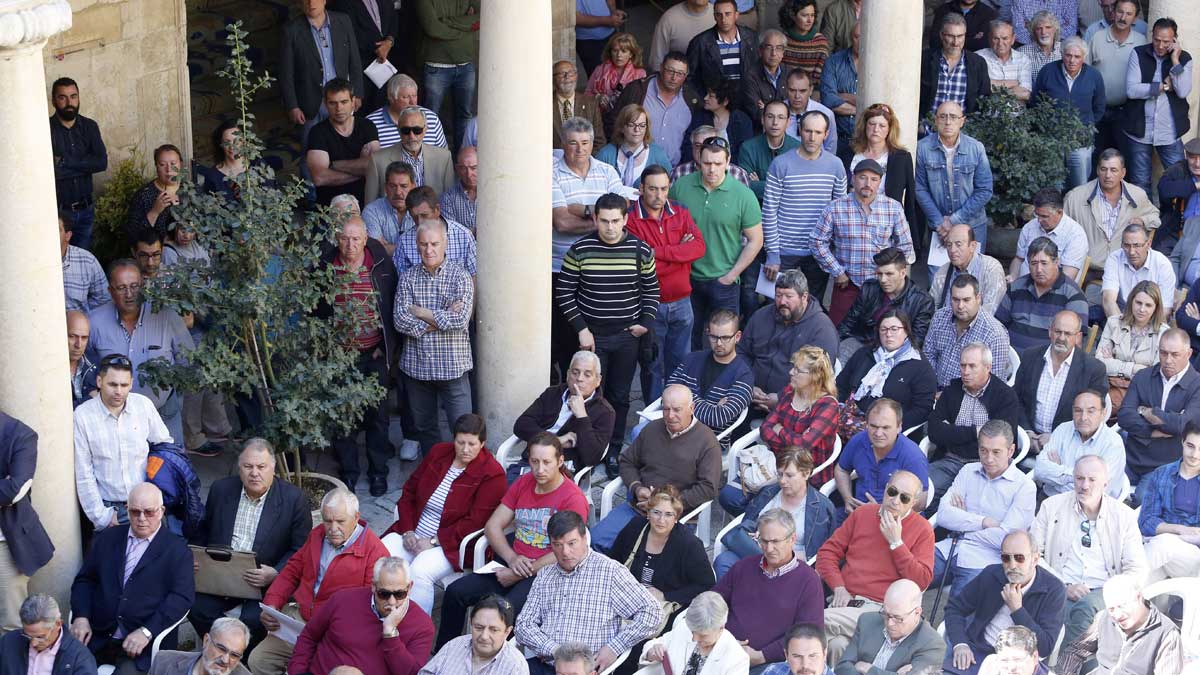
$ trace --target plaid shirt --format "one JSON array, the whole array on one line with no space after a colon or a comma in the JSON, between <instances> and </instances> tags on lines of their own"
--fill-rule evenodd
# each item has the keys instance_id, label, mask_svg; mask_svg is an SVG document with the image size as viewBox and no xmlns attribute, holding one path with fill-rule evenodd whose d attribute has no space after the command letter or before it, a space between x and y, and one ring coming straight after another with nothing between
<instances>
[{"instance_id":1,"label":"plaid shirt","mask_svg":"<svg viewBox=\"0 0 1200 675\"><path fill-rule=\"evenodd\" d=\"M422 264L410 268L399 277L395 301L394 318L395 329L406 337L399 368L413 379L424 381L444 381L458 378L473 367L472 355L467 326L473 308L474 286L471 276L458 262L447 260L433 273L428 272ZM417 318L409 310L412 304L432 310L436 328ZM456 311L450 308L454 303L461 303L461 308Z\"/></svg>"},{"instance_id":2,"label":"plaid shirt","mask_svg":"<svg viewBox=\"0 0 1200 675\"><path fill-rule=\"evenodd\" d=\"M952 70L942 53L939 57L939 72L934 99L931 110L935 111L944 102L954 102L965 107L967 88L966 56L962 55Z\"/></svg>"},{"instance_id":3,"label":"plaid shirt","mask_svg":"<svg viewBox=\"0 0 1200 675\"><path fill-rule=\"evenodd\" d=\"M471 643L472 639L471 635L463 635L452 640L436 653L420 671L418 675L528 675L529 671L525 657L513 643L506 641L497 654L489 661L477 669L472 662L473 653Z\"/></svg>"},{"instance_id":4,"label":"plaid shirt","mask_svg":"<svg viewBox=\"0 0 1200 675\"><path fill-rule=\"evenodd\" d=\"M460 183L456 183L454 187L448 190L441 196L440 207L442 214L445 219L458 222L465 226L474 234L476 230L476 221L477 207L476 200L469 197Z\"/></svg>"},{"instance_id":5,"label":"plaid shirt","mask_svg":"<svg viewBox=\"0 0 1200 675\"><path fill-rule=\"evenodd\" d=\"M698 166L695 161L690 161L676 166L671 173L671 183L674 184L679 178L694 173L698 170ZM751 181L749 173L744 169L736 164L730 162L727 169L727 174L748 187L751 187Z\"/></svg>"},{"instance_id":6,"label":"plaid shirt","mask_svg":"<svg viewBox=\"0 0 1200 675\"><path fill-rule=\"evenodd\" d=\"M824 462L832 455L839 419L839 404L833 396L824 396L815 401L809 409L803 412L796 411L791 404L795 392L789 384L779 396L779 402L760 427L761 440L776 454L791 446L798 446L809 451L816 466ZM834 469L832 465L810 477L810 485L819 486L833 478Z\"/></svg>"},{"instance_id":7,"label":"plaid shirt","mask_svg":"<svg viewBox=\"0 0 1200 675\"><path fill-rule=\"evenodd\" d=\"M447 229L446 259L460 264L473 278L477 272L477 252L476 241L470 230L461 224L447 217L442 217ZM410 269L421 265L421 260L417 245L415 223L411 227L400 232L395 243L396 249L393 254L393 263L399 275ZM409 226L412 222L406 213L405 225Z\"/></svg>"},{"instance_id":8,"label":"plaid shirt","mask_svg":"<svg viewBox=\"0 0 1200 675\"><path fill-rule=\"evenodd\" d=\"M991 349L993 357L992 374L1005 379L1009 374L1010 366L1008 350L1010 345L1007 331L996 319L981 310L972 324L959 336L955 319L950 306L946 305L934 312L924 345L923 355L933 368L937 377L939 389L943 389L954 379L960 376L960 353L963 346L973 342L982 342Z\"/></svg>"},{"instance_id":9,"label":"plaid shirt","mask_svg":"<svg viewBox=\"0 0 1200 675\"><path fill-rule=\"evenodd\" d=\"M855 195L849 194L828 203L821 213L810 237L810 244L814 256L822 269L835 278L845 273L855 285L861 288L865 281L875 277L874 254L883 249L894 246L900 249L910 261L916 258L909 228L901 203L881 194L876 195L868 214Z\"/></svg>"},{"instance_id":10,"label":"plaid shirt","mask_svg":"<svg viewBox=\"0 0 1200 675\"><path fill-rule=\"evenodd\" d=\"M63 283L67 310L87 312L112 300L108 288L108 282L103 269L91 253L83 249L68 245L66 254L62 260Z\"/></svg>"},{"instance_id":11,"label":"plaid shirt","mask_svg":"<svg viewBox=\"0 0 1200 675\"><path fill-rule=\"evenodd\" d=\"M606 645L616 654L621 654L637 643L650 638L662 619L661 606L622 564L596 552L588 552L572 572L567 572L557 564L547 565L538 572L525 604L516 621L516 637L519 643L533 651L542 661L548 661L559 644L576 641L587 644L594 653Z\"/></svg>"},{"instance_id":12,"label":"plaid shirt","mask_svg":"<svg viewBox=\"0 0 1200 675\"><path fill-rule=\"evenodd\" d=\"M231 548L236 551L247 552L252 552L267 494L266 492L257 499L251 499L243 489L240 496L232 533Z\"/></svg>"},{"instance_id":13,"label":"plaid shirt","mask_svg":"<svg viewBox=\"0 0 1200 675\"><path fill-rule=\"evenodd\" d=\"M1032 77L1036 81L1038 75L1043 66L1055 61L1061 60L1061 41L1055 43L1054 47L1051 53L1047 55L1035 44L1026 44L1019 48L1019 52L1024 54L1030 59Z\"/></svg>"}]
</instances>

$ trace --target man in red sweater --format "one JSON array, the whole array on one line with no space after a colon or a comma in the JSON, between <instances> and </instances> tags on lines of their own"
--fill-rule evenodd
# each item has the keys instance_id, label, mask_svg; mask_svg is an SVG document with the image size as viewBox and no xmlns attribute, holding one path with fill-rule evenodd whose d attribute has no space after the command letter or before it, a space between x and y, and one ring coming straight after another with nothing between
<instances>
[{"instance_id":1,"label":"man in red sweater","mask_svg":"<svg viewBox=\"0 0 1200 675\"><path fill-rule=\"evenodd\" d=\"M888 587L898 579L905 578L915 582L923 591L931 583L934 558L934 535L932 525L913 509L923 492L922 483L913 473L901 470L891 475L881 504L865 504L854 511L818 551L815 568L820 577L833 591L833 598L824 615L830 665L837 663L855 631L859 616L866 612L879 611Z\"/></svg>"},{"instance_id":2,"label":"man in red sweater","mask_svg":"<svg viewBox=\"0 0 1200 675\"><path fill-rule=\"evenodd\" d=\"M666 169L658 165L650 165L642 172L641 197L630 206L626 224L628 232L645 242L653 249L660 288L660 303L654 324L655 338L660 345L658 357L652 369L642 371L642 389L645 401L652 401L661 395L665 378L671 374L690 350L694 319L690 298L691 290L690 278L692 263L704 255L706 248L702 235L688 210L680 204L669 200L670 177Z\"/></svg>"},{"instance_id":3,"label":"man in red sweater","mask_svg":"<svg viewBox=\"0 0 1200 675\"><path fill-rule=\"evenodd\" d=\"M263 599L263 604L281 610L293 599L298 606L299 618L309 621L317 610L340 589L369 587L376 561L388 556L388 551L377 536L360 517L358 499L351 491L338 487L326 494L322 501L322 524L313 528L301 549L294 554L269 588ZM253 675L276 675L283 673L293 652L293 645L269 634L250 654L249 665ZM278 622L264 612L262 618L263 626L271 631L279 628Z\"/></svg>"},{"instance_id":4,"label":"man in red sweater","mask_svg":"<svg viewBox=\"0 0 1200 675\"><path fill-rule=\"evenodd\" d=\"M300 634L287 671L289 675L329 675L335 667L349 665L373 675L416 675L429 658L434 636L433 622L422 609L407 597L412 586L407 562L400 557L384 557L375 562L371 588L344 589L338 592L316 612Z\"/></svg>"}]
</instances>

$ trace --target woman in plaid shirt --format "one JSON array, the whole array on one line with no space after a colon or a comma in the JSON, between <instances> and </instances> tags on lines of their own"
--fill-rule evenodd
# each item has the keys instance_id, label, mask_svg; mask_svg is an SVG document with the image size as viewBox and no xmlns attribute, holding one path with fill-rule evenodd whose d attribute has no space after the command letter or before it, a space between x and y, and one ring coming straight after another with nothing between
<instances>
[{"instance_id":1,"label":"woman in plaid shirt","mask_svg":"<svg viewBox=\"0 0 1200 675\"><path fill-rule=\"evenodd\" d=\"M818 467L832 455L838 424L839 410L835 381L828 355L818 347L804 346L793 355L789 383L779 395L779 402L760 427L761 438L774 453L778 454L789 446L796 446L808 451ZM810 484L818 488L833 477L832 465L812 475Z\"/></svg>"}]
</instances>

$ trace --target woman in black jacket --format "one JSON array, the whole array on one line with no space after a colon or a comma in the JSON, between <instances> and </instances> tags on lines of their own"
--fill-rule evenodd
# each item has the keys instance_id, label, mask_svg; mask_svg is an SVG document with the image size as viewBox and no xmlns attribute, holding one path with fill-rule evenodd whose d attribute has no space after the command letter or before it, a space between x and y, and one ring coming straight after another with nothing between
<instances>
[{"instance_id":1,"label":"woman in black jacket","mask_svg":"<svg viewBox=\"0 0 1200 675\"><path fill-rule=\"evenodd\" d=\"M906 429L924 422L933 409L937 383L934 371L910 340L911 326L907 313L898 309L888 309L881 314L875 343L860 348L843 367L837 378L837 390L844 404L843 424L839 425L839 433L845 432L844 441L856 430L852 424L846 424L847 419L864 421L870 407L878 398L886 397L897 401L904 411L902 428Z\"/></svg>"},{"instance_id":2,"label":"woman in black jacket","mask_svg":"<svg viewBox=\"0 0 1200 675\"><path fill-rule=\"evenodd\" d=\"M878 103L872 105L862 114L857 116L851 146L855 154L850 163L850 171L863 159L872 158L885 169L883 193L901 204L910 228L913 244L919 255L922 249L924 236L923 219L919 218L917 213L915 173L913 155L899 143L900 124L889 104Z\"/></svg>"}]
</instances>

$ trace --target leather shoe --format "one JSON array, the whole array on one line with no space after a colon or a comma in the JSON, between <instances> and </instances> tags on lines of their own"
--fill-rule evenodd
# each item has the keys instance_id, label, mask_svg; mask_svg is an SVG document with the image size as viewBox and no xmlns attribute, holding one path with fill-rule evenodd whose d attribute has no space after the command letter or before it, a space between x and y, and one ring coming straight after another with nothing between
<instances>
[{"instance_id":1,"label":"leather shoe","mask_svg":"<svg viewBox=\"0 0 1200 675\"><path fill-rule=\"evenodd\" d=\"M371 496L376 497L383 496L387 491L387 480L383 477L378 477L370 479L370 487L369 491Z\"/></svg>"}]
</instances>

